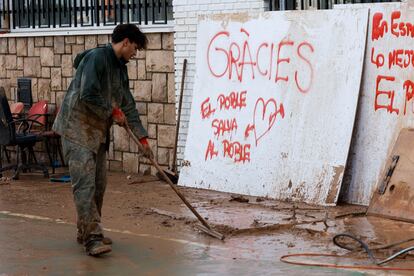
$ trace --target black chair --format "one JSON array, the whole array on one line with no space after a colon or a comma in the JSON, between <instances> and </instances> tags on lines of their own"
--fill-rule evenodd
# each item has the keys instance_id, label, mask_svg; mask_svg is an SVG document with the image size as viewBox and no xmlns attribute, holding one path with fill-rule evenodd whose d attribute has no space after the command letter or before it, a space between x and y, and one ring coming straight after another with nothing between
<instances>
[{"instance_id":1,"label":"black chair","mask_svg":"<svg viewBox=\"0 0 414 276\"><path fill-rule=\"evenodd\" d=\"M59 110L55 109L55 114L48 113L48 105L47 101L43 100L32 105L26 115L26 119L30 119L28 131L32 133L36 134L44 138L44 142L46 152L48 155L53 175L55 172L55 168L65 166L65 164L61 147L61 142L60 135L53 131L51 128L53 120ZM61 162L59 162L58 158L57 154L59 154Z\"/></svg>"},{"instance_id":2,"label":"black chair","mask_svg":"<svg viewBox=\"0 0 414 276\"><path fill-rule=\"evenodd\" d=\"M33 101L31 85L31 78L17 78L17 101L24 103L24 108L28 118L32 120L35 124L33 125L38 128L41 127L43 129L40 135L44 138L46 152L47 152L52 170L54 175L56 167L65 166L65 164L61 148L61 143L59 134L55 133L56 132L49 130L52 124L48 122L52 116L48 116L52 114L39 113L31 114L31 112L35 105L40 103L41 101L33 105ZM32 132L33 130L31 125L28 131ZM59 154L61 162L58 161L57 154ZM42 121L42 123L38 124L34 121ZM47 123L43 123L44 120Z\"/></svg>"},{"instance_id":3,"label":"black chair","mask_svg":"<svg viewBox=\"0 0 414 276\"><path fill-rule=\"evenodd\" d=\"M18 78L17 81L17 101L23 103L26 111L32 106L33 102L32 92L31 85L31 79L29 78Z\"/></svg>"},{"instance_id":4,"label":"black chair","mask_svg":"<svg viewBox=\"0 0 414 276\"><path fill-rule=\"evenodd\" d=\"M18 179L21 172L31 171L33 169L42 171L44 176L48 178L49 176L48 170L46 166L38 164L34 152L33 147L38 141L42 141L42 137L38 135L27 132L31 121L28 119L14 119L11 113L5 92L3 87L0 87L0 146L17 146L16 159L16 164L8 165L4 167L2 165L2 161L1 150L0 153L0 174L4 171L14 169L13 179Z\"/></svg>"}]
</instances>

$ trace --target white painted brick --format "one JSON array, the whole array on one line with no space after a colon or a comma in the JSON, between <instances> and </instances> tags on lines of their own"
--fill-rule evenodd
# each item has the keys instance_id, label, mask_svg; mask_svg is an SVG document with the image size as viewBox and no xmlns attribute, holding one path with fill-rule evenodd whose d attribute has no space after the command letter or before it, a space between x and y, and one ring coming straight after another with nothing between
<instances>
[{"instance_id":1,"label":"white painted brick","mask_svg":"<svg viewBox=\"0 0 414 276\"><path fill-rule=\"evenodd\" d=\"M250 9L256 9L261 12L262 10L263 12L265 7L264 2L264 0L263 3L257 2L250 3Z\"/></svg>"},{"instance_id":2,"label":"white painted brick","mask_svg":"<svg viewBox=\"0 0 414 276\"><path fill-rule=\"evenodd\" d=\"M186 58L188 55L188 53L184 52L177 52L177 50L174 54L175 58Z\"/></svg>"},{"instance_id":3,"label":"white painted brick","mask_svg":"<svg viewBox=\"0 0 414 276\"><path fill-rule=\"evenodd\" d=\"M186 50L193 51L197 50L196 49L196 45L187 45L186 48Z\"/></svg>"},{"instance_id":4,"label":"white painted brick","mask_svg":"<svg viewBox=\"0 0 414 276\"><path fill-rule=\"evenodd\" d=\"M230 4L225 4L225 6L224 10L227 12L232 12L230 11L234 10L234 8L235 4L229 3ZM241 3L236 6L243 4L244 3Z\"/></svg>"},{"instance_id":5,"label":"white painted brick","mask_svg":"<svg viewBox=\"0 0 414 276\"><path fill-rule=\"evenodd\" d=\"M183 96L183 102L191 102L192 96L188 96L188 90L186 90L184 95Z\"/></svg>"},{"instance_id":6,"label":"white painted brick","mask_svg":"<svg viewBox=\"0 0 414 276\"><path fill-rule=\"evenodd\" d=\"M209 6L207 5L200 5L199 7L199 11L205 11L209 10Z\"/></svg>"},{"instance_id":7,"label":"white painted brick","mask_svg":"<svg viewBox=\"0 0 414 276\"><path fill-rule=\"evenodd\" d=\"M196 24L198 23L198 19L194 17L192 18L186 18L185 20L185 24Z\"/></svg>"},{"instance_id":8,"label":"white painted brick","mask_svg":"<svg viewBox=\"0 0 414 276\"><path fill-rule=\"evenodd\" d=\"M184 122L185 120L185 118L189 118L190 114L190 110L188 109L182 109L181 117Z\"/></svg>"},{"instance_id":9,"label":"white painted brick","mask_svg":"<svg viewBox=\"0 0 414 276\"><path fill-rule=\"evenodd\" d=\"M176 25L174 28L174 29L176 33L173 35L177 35L177 33L191 31L193 30L190 30L190 26L186 25Z\"/></svg>"},{"instance_id":10,"label":"white painted brick","mask_svg":"<svg viewBox=\"0 0 414 276\"><path fill-rule=\"evenodd\" d=\"M200 10L200 6L203 6L201 5L187 5L185 10L188 11L198 11Z\"/></svg>"},{"instance_id":11,"label":"white painted brick","mask_svg":"<svg viewBox=\"0 0 414 276\"><path fill-rule=\"evenodd\" d=\"M187 5L187 0L173 0L173 4L174 8L176 6L183 5Z\"/></svg>"},{"instance_id":12,"label":"white painted brick","mask_svg":"<svg viewBox=\"0 0 414 276\"><path fill-rule=\"evenodd\" d=\"M175 38L175 43L180 44L187 44L188 43L188 39L178 38L176 40Z\"/></svg>"},{"instance_id":13,"label":"white painted brick","mask_svg":"<svg viewBox=\"0 0 414 276\"><path fill-rule=\"evenodd\" d=\"M188 32L187 34L186 32L186 37L191 38L196 38L197 37L197 33L193 32Z\"/></svg>"},{"instance_id":14,"label":"white painted brick","mask_svg":"<svg viewBox=\"0 0 414 276\"><path fill-rule=\"evenodd\" d=\"M185 24L185 19L183 18L184 19L179 18L181 19L176 19L175 22L176 25L181 25Z\"/></svg>"},{"instance_id":15,"label":"white painted brick","mask_svg":"<svg viewBox=\"0 0 414 276\"><path fill-rule=\"evenodd\" d=\"M176 51L185 51L188 46L184 45L176 45L175 50ZM192 47L194 46L190 45L188 45ZM179 67L179 64L177 64L178 66L176 67Z\"/></svg>"},{"instance_id":16,"label":"white painted brick","mask_svg":"<svg viewBox=\"0 0 414 276\"><path fill-rule=\"evenodd\" d=\"M192 33L182 32L178 32L175 36L176 39L181 39L186 38L187 34L189 35Z\"/></svg>"},{"instance_id":17,"label":"white painted brick","mask_svg":"<svg viewBox=\"0 0 414 276\"><path fill-rule=\"evenodd\" d=\"M182 136L183 134L183 139L185 142L188 134L188 125L186 125L184 129L183 127Z\"/></svg>"},{"instance_id":18,"label":"white painted brick","mask_svg":"<svg viewBox=\"0 0 414 276\"><path fill-rule=\"evenodd\" d=\"M186 75L189 77L194 77L195 75L195 71L191 70L189 70Z\"/></svg>"},{"instance_id":19,"label":"white painted brick","mask_svg":"<svg viewBox=\"0 0 414 276\"><path fill-rule=\"evenodd\" d=\"M191 102L186 102L188 103L184 103L182 104L183 108L190 109L191 107Z\"/></svg>"},{"instance_id":20,"label":"white painted brick","mask_svg":"<svg viewBox=\"0 0 414 276\"><path fill-rule=\"evenodd\" d=\"M251 8L251 3L239 3L237 6L237 7L239 10L243 9L247 9Z\"/></svg>"},{"instance_id":21,"label":"white painted brick","mask_svg":"<svg viewBox=\"0 0 414 276\"><path fill-rule=\"evenodd\" d=\"M181 13L187 11L187 7L188 7L187 5L179 6L178 5L174 7L174 14L179 13ZM190 6L192 6L191 4Z\"/></svg>"}]
</instances>

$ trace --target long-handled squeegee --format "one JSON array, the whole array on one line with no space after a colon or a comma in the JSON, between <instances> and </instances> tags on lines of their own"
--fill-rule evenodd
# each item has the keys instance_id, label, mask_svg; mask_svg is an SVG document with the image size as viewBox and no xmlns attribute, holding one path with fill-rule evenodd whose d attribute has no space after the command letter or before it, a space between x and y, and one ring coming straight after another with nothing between
<instances>
[{"instance_id":1,"label":"long-handled squeegee","mask_svg":"<svg viewBox=\"0 0 414 276\"><path fill-rule=\"evenodd\" d=\"M153 166L155 166L159 173L175 192L185 204L192 212L202 224L203 225L196 225L198 229L211 236L218 239L223 240L224 240L225 236L217 231L213 230L203 217L200 216L200 215L194 208L187 200L181 192L175 187L173 183L163 170L153 158L149 158L149 159ZM133 133L128 125L126 123L125 128L129 135L134 141L137 145L140 151L142 152L142 146L138 139Z\"/></svg>"}]
</instances>

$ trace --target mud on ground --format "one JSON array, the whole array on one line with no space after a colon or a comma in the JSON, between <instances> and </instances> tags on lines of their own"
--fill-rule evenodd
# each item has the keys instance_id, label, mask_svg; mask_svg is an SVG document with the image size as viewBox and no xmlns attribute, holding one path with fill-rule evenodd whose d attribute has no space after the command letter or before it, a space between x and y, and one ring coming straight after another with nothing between
<instances>
[{"instance_id":1,"label":"mud on ground","mask_svg":"<svg viewBox=\"0 0 414 276\"><path fill-rule=\"evenodd\" d=\"M108 173L108 184L104 202L102 222L105 228L132 233L146 234L168 238L221 246L233 249L231 254L238 258L246 254L263 259L273 259L289 253L315 252L349 254L348 252L333 245L332 238L335 234L347 232L352 233L366 241L372 246L378 246L414 236L414 228L412 224L365 216L366 207L351 205L345 205L327 208L298 203L287 203L259 197L243 196L206 190L178 187L201 215L218 231L226 235L224 244L201 233L195 227L197 220L167 184L152 176L129 175L124 173ZM0 212L31 215L60 220L74 225L74 240L76 231L75 226L76 216L72 196L70 183L50 182L38 175L22 174L20 180L16 181L5 179L0 180ZM381 252L385 254L393 252Z\"/></svg>"}]
</instances>

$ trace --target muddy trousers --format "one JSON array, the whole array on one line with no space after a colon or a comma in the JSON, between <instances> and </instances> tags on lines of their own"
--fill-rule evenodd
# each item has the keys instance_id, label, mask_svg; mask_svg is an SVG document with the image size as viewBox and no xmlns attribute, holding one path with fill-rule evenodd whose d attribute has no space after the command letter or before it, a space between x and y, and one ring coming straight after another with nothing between
<instances>
[{"instance_id":1,"label":"muddy trousers","mask_svg":"<svg viewBox=\"0 0 414 276\"><path fill-rule=\"evenodd\" d=\"M97 154L86 148L72 142L62 137L62 144L65 160L69 166L69 170L72 182L72 189L77 212L77 222L78 232L81 236L84 244L94 240L102 240L103 236L103 231L100 224L101 220L101 213L104 194L106 186L106 154L105 145L101 144Z\"/></svg>"}]
</instances>

